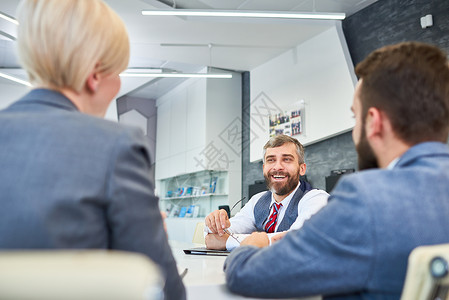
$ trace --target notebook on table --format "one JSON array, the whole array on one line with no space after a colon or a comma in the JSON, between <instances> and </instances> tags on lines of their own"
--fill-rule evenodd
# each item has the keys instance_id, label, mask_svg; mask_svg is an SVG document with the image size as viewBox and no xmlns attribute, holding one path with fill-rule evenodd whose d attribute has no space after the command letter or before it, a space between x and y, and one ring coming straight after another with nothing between
<instances>
[{"instance_id":1,"label":"notebook on table","mask_svg":"<svg viewBox=\"0 0 449 300\"><path fill-rule=\"evenodd\" d=\"M183 250L185 254L194 255L208 255L221 256L225 256L229 255L230 252L226 250L214 250L208 249L205 247L197 247L193 248L185 249Z\"/></svg>"}]
</instances>

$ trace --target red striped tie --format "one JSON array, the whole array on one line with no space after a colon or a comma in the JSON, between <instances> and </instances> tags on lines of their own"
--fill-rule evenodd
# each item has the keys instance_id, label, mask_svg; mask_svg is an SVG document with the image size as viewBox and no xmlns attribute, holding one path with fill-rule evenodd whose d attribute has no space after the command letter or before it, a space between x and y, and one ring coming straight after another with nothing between
<instances>
[{"instance_id":1,"label":"red striped tie","mask_svg":"<svg viewBox=\"0 0 449 300\"><path fill-rule=\"evenodd\" d=\"M282 205L281 203L274 203L273 207L273 211L266 225L265 226L265 231L268 233L273 233L275 230L279 209Z\"/></svg>"}]
</instances>

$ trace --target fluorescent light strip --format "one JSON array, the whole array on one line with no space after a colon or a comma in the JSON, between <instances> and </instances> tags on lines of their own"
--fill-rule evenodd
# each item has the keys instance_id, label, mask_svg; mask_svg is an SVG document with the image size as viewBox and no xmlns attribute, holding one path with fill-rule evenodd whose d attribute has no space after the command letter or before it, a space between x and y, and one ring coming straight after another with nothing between
<instances>
[{"instance_id":1,"label":"fluorescent light strip","mask_svg":"<svg viewBox=\"0 0 449 300\"><path fill-rule=\"evenodd\" d=\"M13 41L17 40L16 39L15 37L5 32L0 30L0 35L1 35Z\"/></svg>"},{"instance_id":2,"label":"fluorescent light strip","mask_svg":"<svg viewBox=\"0 0 449 300\"><path fill-rule=\"evenodd\" d=\"M19 22L14 18L4 13L0 12L0 18L2 18L6 20L15 24L15 25L19 25Z\"/></svg>"},{"instance_id":3,"label":"fluorescent light strip","mask_svg":"<svg viewBox=\"0 0 449 300\"><path fill-rule=\"evenodd\" d=\"M123 77L147 77L158 78L156 77L163 78L221 78L225 79L232 78L232 74L230 73L215 73L217 74L211 73L121 73L120 76Z\"/></svg>"},{"instance_id":4,"label":"fluorescent light strip","mask_svg":"<svg viewBox=\"0 0 449 300\"><path fill-rule=\"evenodd\" d=\"M295 12L263 11L247 11L213 10L201 10L179 9L173 10L142 10L142 15L163 16L186 16L209 17L238 17L261 18L273 18L296 19L322 19L341 20L345 19L345 13L318 13L314 12L308 13Z\"/></svg>"},{"instance_id":5,"label":"fluorescent light strip","mask_svg":"<svg viewBox=\"0 0 449 300\"><path fill-rule=\"evenodd\" d=\"M32 87L32 85L27 81L17 78L13 76L8 75L4 73L0 72L0 77L2 77L9 80L22 84L27 86Z\"/></svg>"},{"instance_id":6,"label":"fluorescent light strip","mask_svg":"<svg viewBox=\"0 0 449 300\"><path fill-rule=\"evenodd\" d=\"M140 68L136 67L138 68L129 68L124 71L124 73L152 73L150 74L157 73L161 73L164 71L160 68Z\"/></svg>"}]
</instances>

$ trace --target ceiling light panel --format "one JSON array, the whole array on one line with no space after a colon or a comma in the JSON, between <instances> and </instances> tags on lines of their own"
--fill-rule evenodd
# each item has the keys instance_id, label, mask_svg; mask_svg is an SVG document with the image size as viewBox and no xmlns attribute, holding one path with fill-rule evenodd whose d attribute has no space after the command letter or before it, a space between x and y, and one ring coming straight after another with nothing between
<instances>
[{"instance_id":1,"label":"ceiling light panel","mask_svg":"<svg viewBox=\"0 0 449 300\"><path fill-rule=\"evenodd\" d=\"M202 10L180 9L175 9L171 10L143 10L142 15L159 16L179 16L202 17L228 17L257 18L269 18L292 19L308 19L331 20L341 20L345 18L345 13L323 13L313 12L311 13L295 12L267 11L245 11L223 10Z\"/></svg>"},{"instance_id":2,"label":"ceiling light panel","mask_svg":"<svg viewBox=\"0 0 449 300\"><path fill-rule=\"evenodd\" d=\"M13 17L7 14L0 11L0 18L7 21L12 23L16 25L19 25L18 21Z\"/></svg>"}]
</instances>

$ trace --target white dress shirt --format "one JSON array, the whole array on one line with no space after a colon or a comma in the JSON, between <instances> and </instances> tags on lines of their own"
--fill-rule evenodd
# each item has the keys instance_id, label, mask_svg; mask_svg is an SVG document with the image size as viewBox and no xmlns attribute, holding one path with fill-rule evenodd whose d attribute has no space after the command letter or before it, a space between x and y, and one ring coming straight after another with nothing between
<instances>
[{"instance_id":1,"label":"white dress shirt","mask_svg":"<svg viewBox=\"0 0 449 300\"><path fill-rule=\"evenodd\" d=\"M241 241L253 232L257 231L254 214L254 207L259 199L267 192L265 191L253 196L240 211L235 216L230 219L231 225L228 229L239 241ZM298 216L295 222L293 223L288 231L298 229L302 227L305 221L327 204L327 200L330 194L322 190L314 189L304 195L298 204ZM297 187L287 197L281 201L282 205L279 210L275 231L281 223L289 204L300 184L300 182ZM226 246L227 250L231 250L239 246L239 243L231 237L227 239ZM270 208L270 216L273 209L273 203L276 202L272 193ZM268 233L271 245L271 237L279 233L280 232ZM206 225L205 229L206 233L212 233ZM268 223L268 217L263 225L264 227L267 221Z\"/></svg>"},{"instance_id":2,"label":"white dress shirt","mask_svg":"<svg viewBox=\"0 0 449 300\"><path fill-rule=\"evenodd\" d=\"M398 162L400 158L401 157L396 157L398 158L393 159L389 164L387 167L387 169L391 170L395 167Z\"/></svg>"}]
</instances>

